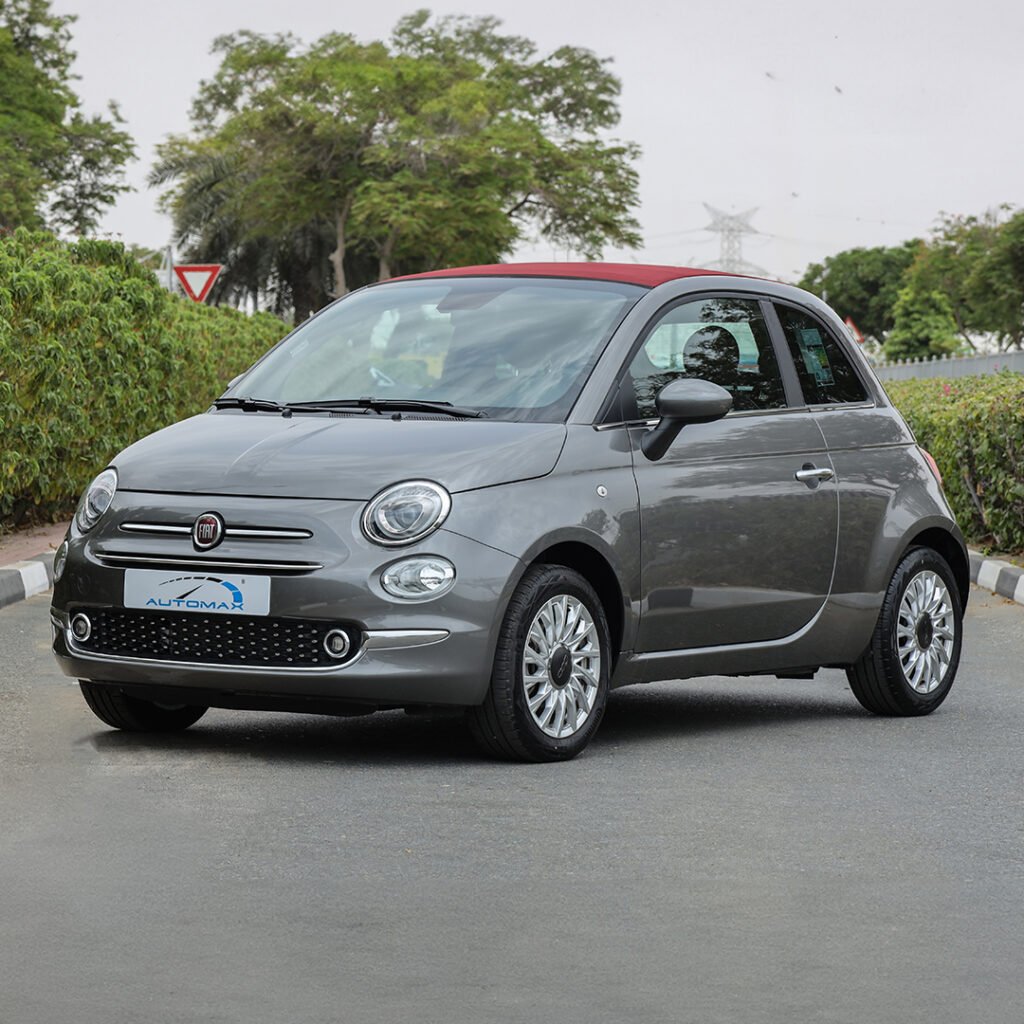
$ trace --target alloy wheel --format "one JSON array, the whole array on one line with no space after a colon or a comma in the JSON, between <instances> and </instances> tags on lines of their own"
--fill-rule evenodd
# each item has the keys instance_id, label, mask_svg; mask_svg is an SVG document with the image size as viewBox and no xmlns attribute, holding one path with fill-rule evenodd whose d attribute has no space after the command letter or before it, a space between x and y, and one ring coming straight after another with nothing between
<instances>
[{"instance_id":1,"label":"alloy wheel","mask_svg":"<svg viewBox=\"0 0 1024 1024\"><path fill-rule=\"evenodd\" d=\"M949 667L954 648L956 623L953 604L945 582L938 574L930 570L924 570L911 577L901 599L895 628L897 652L904 676L908 684L918 693L929 694L940 686Z\"/></svg>"},{"instance_id":2,"label":"alloy wheel","mask_svg":"<svg viewBox=\"0 0 1024 1024\"><path fill-rule=\"evenodd\" d=\"M561 594L546 601L536 613L527 632L522 660L522 681L529 710L534 722L547 736L563 740L581 729L591 714L598 691L601 672L601 650L595 623L585 604L573 595Z\"/></svg>"}]
</instances>

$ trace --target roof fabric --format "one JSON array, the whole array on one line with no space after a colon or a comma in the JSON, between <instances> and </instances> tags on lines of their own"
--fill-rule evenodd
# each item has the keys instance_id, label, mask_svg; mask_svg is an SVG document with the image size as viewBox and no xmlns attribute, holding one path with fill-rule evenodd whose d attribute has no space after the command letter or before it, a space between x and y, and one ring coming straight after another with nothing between
<instances>
[{"instance_id":1,"label":"roof fabric","mask_svg":"<svg viewBox=\"0 0 1024 1024\"><path fill-rule=\"evenodd\" d=\"M694 276L723 276L722 272L702 269L671 266L593 262L538 262L483 265L453 268L400 277L393 280L407 280L451 276L526 276L576 278L622 282L648 287L654 287L667 281Z\"/></svg>"}]
</instances>

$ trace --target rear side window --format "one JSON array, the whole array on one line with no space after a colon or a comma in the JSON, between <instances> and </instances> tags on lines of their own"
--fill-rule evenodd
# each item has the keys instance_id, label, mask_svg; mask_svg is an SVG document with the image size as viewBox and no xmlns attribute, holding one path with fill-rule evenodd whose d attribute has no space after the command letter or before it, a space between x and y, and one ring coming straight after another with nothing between
<instances>
[{"instance_id":1,"label":"rear side window","mask_svg":"<svg viewBox=\"0 0 1024 1024\"><path fill-rule=\"evenodd\" d=\"M809 405L849 403L866 401L867 397L864 387L842 349L820 321L808 314L791 306L775 305L779 316L800 382L805 400Z\"/></svg>"},{"instance_id":2,"label":"rear side window","mask_svg":"<svg viewBox=\"0 0 1024 1024\"><path fill-rule=\"evenodd\" d=\"M732 394L735 411L771 410L786 406L784 390L768 330L757 300L730 297L716 297L676 305L655 323L629 367L639 417L646 419L656 417L655 398L660 390L671 381L686 377L705 379L720 385Z\"/></svg>"}]
</instances>

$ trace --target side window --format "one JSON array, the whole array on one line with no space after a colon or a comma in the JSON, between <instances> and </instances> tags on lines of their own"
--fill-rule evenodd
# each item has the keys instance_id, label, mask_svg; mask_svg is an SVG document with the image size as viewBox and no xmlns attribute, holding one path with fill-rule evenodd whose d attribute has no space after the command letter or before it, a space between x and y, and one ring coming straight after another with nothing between
<instances>
[{"instance_id":1,"label":"side window","mask_svg":"<svg viewBox=\"0 0 1024 1024\"><path fill-rule=\"evenodd\" d=\"M840 346L819 321L810 315L791 306L775 305L782 325L806 402L811 405L845 403L866 401L867 394L852 365Z\"/></svg>"},{"instance_id":2,"label":"side window","mask_svg":"<svg viewBox=\"0 0 1024 1024\"><path fill-rule=\"evenodd\" d=\"M679 378L697 378L711 381L731 392L735 411L769 410L786 406L784 390L768 330L757 300L717 296L672 307L653 327L629 367L639 418L650 419L656 416L655 397L666 384Z\"/></svg>"}]
</instances>

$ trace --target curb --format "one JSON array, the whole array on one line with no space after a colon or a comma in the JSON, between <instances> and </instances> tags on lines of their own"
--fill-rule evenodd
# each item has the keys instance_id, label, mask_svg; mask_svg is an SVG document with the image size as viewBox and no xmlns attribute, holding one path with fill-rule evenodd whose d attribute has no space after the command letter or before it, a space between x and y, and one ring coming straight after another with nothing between
<instances>
[{"instance_id":1,"label":"curb","mask_svg":"<svg viewBox=\"0 0 1024 1024\"><path fill-rule=\"evenodd\" d=\"M50 589L53 582L53 564L54 552L50 551L0 567L0 608L15 603Z\"/></svg>"},{"instance_id":2,"label":"curb","mask_svg":"<svg viewBox=\"0 0 1024 1024\"><path fill-rule=\"evenodd\" d=\"M0 608L50 589L53 581L53 552L46 552L26 559L0 567ZM970 576L971 582L998 595L1024 606L1024 569L997 559L988 558L969 548Z\"/></svg>"},{"instance_id":3,"label":"curb","mask_svg":"<svg viewBox=\"0 0 1024 1024\"><path fill-rule=\"evenodd\" d=\"M1024 606L1024 569L994 558L988 558L969 548L970 570L971 581L980 587Z\"/></svg>"}]
</instances>

